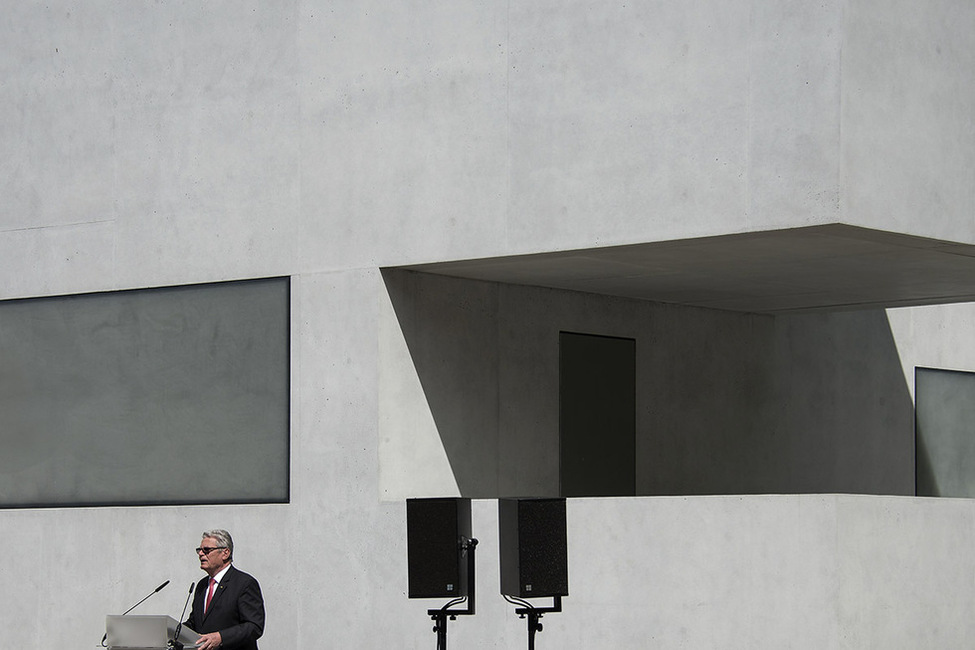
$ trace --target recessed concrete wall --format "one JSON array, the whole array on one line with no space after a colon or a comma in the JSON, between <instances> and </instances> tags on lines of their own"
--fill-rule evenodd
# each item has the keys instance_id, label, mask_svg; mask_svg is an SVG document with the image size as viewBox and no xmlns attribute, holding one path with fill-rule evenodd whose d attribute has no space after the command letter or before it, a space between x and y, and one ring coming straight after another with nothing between
<instances>
[{"instance_id":1,"label":"recessed concrete wall","mask_svg":"<svg viewBox=\"0 0 975 650\"><path fill-rule=\"evenodd\" d=\"M772 464L788 475L779 475L796 492L830 492L914 495L914 413L908 380L903 376L899 351L884 310L777 317L775 400L779 415L774 449L781 455Z\"/></svg>"},{"instance_id":2,"label":"recessed concrete wall","mask_svg":"<svg viewBox=\"0 0 975 650\"><path fill-rule=\"evenodd\" d=\"M773 317L673 306L573 292L464 280L406 271L386 270L382 273L402 334L388 329L387 336L402 337L414 363L400 370L418 379L461 495L472 497L559 495L559 334L560 330L636 339L637 495L843 492L906 495L914 493L913 406L884 311ZM406 471L415 457L399 452L418 432L398 424L411 421L416 396L403 401L399 392L381 393L379 399L388 413L380 432L383 493L403 498L423 493L427 476Z\"/></svg>"}]
</instances>

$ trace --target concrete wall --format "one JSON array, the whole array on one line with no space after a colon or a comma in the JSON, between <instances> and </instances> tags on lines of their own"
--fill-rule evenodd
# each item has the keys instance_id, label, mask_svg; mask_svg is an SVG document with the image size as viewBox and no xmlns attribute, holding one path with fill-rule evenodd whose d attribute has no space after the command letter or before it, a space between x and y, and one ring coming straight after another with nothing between
<instances>
[{"instance_id":1,"label":"concrete wall","mask_svg":"<svg viewBox=\"0 0 975 650\"><path fill-rule=\"evenodd\" d=\"M914 412L911 391L914 379L902 374L899 348L884 310L777 317L775 402L780 415L769 466L778 468L780 481L792 492L845 492L867 494L913 495L915 491Z\"/></svg>"},{"instance_id":2,"label":"concrete wall","mask_svg":"<svg viewBox=\"0 0 975 650\"><path fill-rule=\"evenodd\" d=\"M975 9L959 1L916 6L852 0L775 6L749 1L662 5L628 4L596 11L584 3L438 2L421 6L294 0L269 6L255 1L187 6L109 1L83 7L19 4L5 12L0 70L5 80L0 178L4 178L0 252L12 269L3 296L20 296L347 269L841 222L975 242L971 180L973 171L969 35Z\"/></svg>"},{"instance_id":3,"label":"concrete wall","mask_svg":"<svg viewBox=\"0 0 975 650\"><path fill-rule=\"evenodd\" d=\"M864 497L800 496L631 499L596 504L587 500L569 502L569 528L584 526L588 532L583 540L574 529L570 534L570 588L573 613L563 613L564 623L553 616L539 642L555 647L782 648L961 647L972 630L965 613L972 600L970 589L971 554L967 552L971 518L971 501ZM605 599L595 583L627 595L623 600ZM617 620L618 630L608 630L603 621ZM584 620L569 620L577 613L588 613ZM566 631L562 645L555 639Z\"/></svg>"},{"instance_id":4,"label":"concrete wall","mask_svg":"<svg viewBox=\"0 0 975 650\"><path fill-rule=\"evenodd\" d=\"M971 82L975 53L970 45L975 22L975 7L961 0L940 0L922 5L900 1L857 0L846 3L842 47L840 179L841 213L853 223L940 238L970 242L975 234L975 195L972 191L972 180L975 176L975 89Z\"/></svg>"},{"instance_id":5,"label":"concrete wall","mask_svg":"<svg viewBox=\"0 0 975 650\"><path fill-rule=\"evenodd\" d=\"M446 1L408 4L305 0L186 3L102 0L90 3L5 3L0 26L0 299L281 275L292 275L292 503L283 506L112 508L1 511L0 600L10 647L42 648L96 645L106 613L122 611L167 578L174 583L137 611L179 614L188 584L199 576L193 551L202 530L218 524L232 530L238 542L237 563L261 579L270 609L265 647L430 647L434 641L424 602L405 598L405 508L397 498L383 499L380 465L380 330L390 324L380 266L646 241L839 221L974 242L971 210L968 83L972 8L960 2L927 5L922 17L908 4L713 2L671 5ZM970 503L889 498L792 496L579 501L570 504L572 573L566 613L548 618L539 643L555 647L737 647L962 647L971 636ZM459 647L516 647L524 644L524 626L496 596L493 501L482 501L474 512L482 559L480 614L453 624L451 642ZM906 347L919 352L943 333L969 356L968 317L948 310L911 315ZM446 451L428 438L410 475L433 475L422 491L441 489ZM926 69L937 64L944 72L929 90ZM939 45L951 58L914 57ZM866 30L881 15L886 39ZM922 172L924 192L904 190ZM915 61L905 78L893 76L904 61Z\"/></svg>"},{"instance_id":6,"label":"concrete wall","mask_svg":"<svg viewBox=\"0 0 975 650\"><path fill-rule=\"evenodd\" d=\"M504 496L550 496L559 494L559 331L570 331L636 339L637 495L830 492L914 495L914 410L893 337L884 311L772 317L675 306L564 291L472 281L388 269L382 273L399 328L389 327L386 335L404 343L413 364L402 365L394 386L418 379L430 416L421 426L413 415L417 394L381 387L380 465L383 497L455 493L476 498ZM438 489L406 469L419 458L403 451L416 438L441 440L457 490L444 472ZM396 365L384 355L379 364L390 369Z\"/></svg>"}]
</instances>

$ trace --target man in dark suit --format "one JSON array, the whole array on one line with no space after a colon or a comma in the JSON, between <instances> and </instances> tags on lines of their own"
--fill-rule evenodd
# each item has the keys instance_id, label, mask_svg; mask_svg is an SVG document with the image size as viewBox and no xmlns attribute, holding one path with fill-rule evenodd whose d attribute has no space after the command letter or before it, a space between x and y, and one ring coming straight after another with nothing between
<instances>
[{"instance_id":1,"label":"man in dark suit","mask_svg":"<svg viewBox=\"0 0 975 650\"><path fill-rule=\"evenodd\" d=\"M209 575L197 584L191 612L184 625L202 635L196 647L202 650L212 650L220 646L225 650L258 650L257 640L263 633L265 618L263 598L259 584L256 579L232 566L233 556L233 540L227 531L218 529L204 532L201 546L196 549L200 562L200 567Z\"/></svg>"}]
</instances>

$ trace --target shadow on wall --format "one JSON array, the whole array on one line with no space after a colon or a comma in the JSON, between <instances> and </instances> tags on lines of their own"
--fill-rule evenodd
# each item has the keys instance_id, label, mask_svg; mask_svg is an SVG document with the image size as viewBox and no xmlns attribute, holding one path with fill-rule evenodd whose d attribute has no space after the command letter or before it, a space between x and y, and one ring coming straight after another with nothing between
<instances>
[{"instance_id":1,"label":"shadow on wall","mask_svg":"<svg viewBox=\"0 0 975 650\"><path fill-rule=\"evenodd\" d=\"M775 317L669 305L574 292L466 280L386 268L383 272L385 286L462 497L559 496L559 331L571 331L636 339L637 395L636 412L636 491L637 495L804 493L914 494L914 458L913 407L886 316L882 310Z\"/></svg>"},{"instance_id":2,"label":"shadow on wall","mask_svg":"<svg viewBox=\"0 0 975 650\"><path fill-rule=\"evenodd\" d=\"M461 495L472 498L491 498L498 496L498 314L498 284L467 282L403 271L383 270L383 276L389 296ZM423 472L424 468L412 468L412 472Z\"/></svg>"},{"instance_id":3,"label":"shadow on wall","mask_svg":"<svg viewBox=\"0 0 975 650\"><path fill-rule=\"evenodd\" d=\"M782 441L780 458L770 458L769 462L785 462L792 474L787 483L790 493L839 493L909 495L915 494L914 433L914 407L885 311L873 310L777 317L777 396Z\"/></svg>"},{"instance_id":4,"label":"shadow on wall","mask_svg":"<svg viewBox=\"0 0 975 650\"><path fill-rule=\"evenodd\" d=\"M932 455L928 448L927 437L924 431L924 425L918 421L916 425L916 495L921 496L946 496L939 483L932 459Z\"/></svg>"}]
</instances>

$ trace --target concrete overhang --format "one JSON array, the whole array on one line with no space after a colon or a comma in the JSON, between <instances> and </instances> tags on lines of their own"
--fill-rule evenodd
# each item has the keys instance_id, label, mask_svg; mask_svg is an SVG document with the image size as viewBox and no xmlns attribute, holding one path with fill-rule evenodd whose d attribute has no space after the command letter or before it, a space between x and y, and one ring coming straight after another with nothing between
<instances>
[{"instance_id":1,"label":"concrete overhang","mask_svg":"<svg viewBox=\"0 0 975 650\"><path fill-rule=\"evenodd\" d=\"M741 312L775 314L817 311L887 308L975 301L975 246L840 224L598 248L413 265L398 268L468 279L578 291L643 300Z\"/></svg>"}]
</instances>

